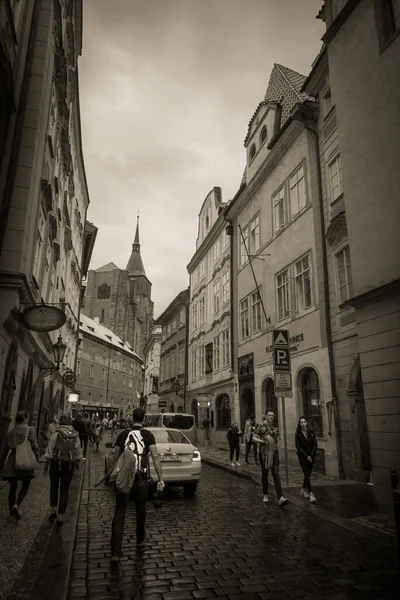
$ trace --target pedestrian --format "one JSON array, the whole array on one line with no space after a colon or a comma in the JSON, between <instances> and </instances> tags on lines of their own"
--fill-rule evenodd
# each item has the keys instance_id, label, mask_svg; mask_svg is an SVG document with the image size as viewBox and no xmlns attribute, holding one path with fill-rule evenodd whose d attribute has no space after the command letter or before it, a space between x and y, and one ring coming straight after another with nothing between
<instances>
[{"instance_id":1,"label":"pedestrian","mask_svg":"<svg viewBox=\"0 0 400 600\"><path fill-rule=\"evenodd\" d=\"M6 436L6 442L9 452L5 464L3 472L2 479L9 482L9 488L8 501L10 518L17 520L21 519L20 507L28 492L32 479L35 477L33 469L25 470L17 469L16 459L17 447L27 439L38 462L41 453L37 443L36 433L34 427L28 426L29 416L28 411L18 411L16 417L16 424L14 428L9 431ZM22 486L17 496L18 482L21 482Z\"/></svg>"},{"instance_id":2,"label":"pedestrian","mask_svg":"<svg viewBox=\"0 0 400 600\"><path fill-rule=\"evenodd\" d=\"M59 425L58 430L53 433L50 439L44 456L45 460L44 471L45 477L49 472L50 478L50 497L51 513L48 521L56 521L58 525L62 525L68 502L69 491L75 469L79 469L79 464L82 457L82 450L78 432L72 427L72 418L68 415L62 415L59 420Z\"/></svg>"},{"instance_id":3,"label":"pedestrian","mask_svg":"<svg viewBox=\"0 0 400 600\"><path fill-rule=\"evenodd\" d=\"M77 431L81 445L81 446L83 450L85 432L85 428L82 417L81 413L77 412L75 415L72 425L75 431Z\"/></svg>"},{"instance_id":4,"label":"pedestrian","mask_svg":"<svg viewBox=\"0 0 400 600\"><path fill-rule=\"evenodd\" d=\"M309 499L311 503L316 503L316 498L312 491L311 482L311 475L318 446L316 437L313 431L309 426L305 417L301 416L299 420L295 435L295 443L299 462L304 474L304 479L303 486L301 490L301 496Z\"/></svg>"},{"instance_id":5,"label":"pedestrian","mask_svg":"<svg viewBox=\"0 0 400 600\"><path fill-rule=\"evenodd\" d=\"M254 415L252 415L246 420L244 432L245 452L245 460L246 464L250 464L248 460L251 449L253 447L254 456L256 465L259 465L258 458L257 448L257 444L253 442L253 436L255 429L256 424Z\"/></svg>"},{"instance_id":6,"label":"pedestrian","mask_svg":"<svg viewBox=\"0 0 400 600\"><path fill-rule=\"evenodd\" d=\"M146 503L148 491L149 475L149 454L151 454L154 466L158 478L157 491L163 491L165 485L163 481L160 459L157 450L154 434L143 428L145 412L141 407L133 410L133 425L131 429L126 429L119 434L115 444L115 461L125 450L125 446L130 440L132 432L138 432L133 435L134 440L138 433L139 440L143 448L143 452L140 457L139 463L131 491L123 494L116 489L116 506L112 526L111 549L111 564L118 564L121 554L126 512L130 496L136 503L136 543L138 547L142 547L146 540L145 528L146 518Z\"/></svg>"},{"instance_id":7,"label":"pedestrian","mask_svg":"<svg viewBox=\"0 0 400 600\"><path fill-rule=\"evenodd\" d=\"M240 450L240 439L243 433L239 429L237 421L233 421L227 433L227 438L230 450L230 462L232 467L236 466L240 466L239 460ZM236 463L233 459L235 453L236 457Z\"/></svg>"},{"instance_id":8,"label":"pedestrian","mask_svg":"<svg viewBox=\"0 0 400 600\"><path fill-rule=\"evenodd\" d=\"M86 459L89 440L91 436L92 430L92 425L87 412L86 411L83 415L83 420L82 418L83 426L83 434L82 438L81 443L83 442L83 458Z\"/></svg>"},{"instance_id":9,"label":"pedestrian","mask_svg":"<svg viewBox=\"0 0 400 600\"><path fill-rule=\"evenodd\" d=\"M100 418L94 426L93 435L93 443L96 447L96 451L100 450L99 449L99 444L102 439L103 435L103 429L102 420L101 422Z\"/></svg>"},{"instance_id":10,"label":"pedestrian","mask_svg":"<svg viewBox=\"0 0 400 600\"><path fill-rule=\"evenodd\" d=\"M59 425L59 420L58 415L56 412L53 416L52 420L49 424L47 432L47 441L48 441L53 433L57 430Z\"/></svg>"},{"instance_id":11,"label":"pedestrian","mask_svg":"<svg viewBox=\"0 0 400 600\"><path fill-rule=\"evenodd\" d=\"M253 441L259 444L259 462L261 467L263 494L263 502L268 504L268 471L271 470L278 499L279 507L288 503L288 499L283 496L282 488L279 471L279 465L280 465L278 444L279 438L279 432L278 428L274 426L274 412L271 410L262 416L262 422L256 426L253 436Z\"/></svg>"}]
</instances>

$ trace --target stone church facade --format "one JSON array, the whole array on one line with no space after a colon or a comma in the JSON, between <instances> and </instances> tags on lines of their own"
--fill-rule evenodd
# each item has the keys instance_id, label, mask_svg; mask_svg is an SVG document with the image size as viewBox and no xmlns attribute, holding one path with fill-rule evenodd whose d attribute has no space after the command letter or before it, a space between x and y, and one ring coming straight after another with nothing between
<instances>
[{"instance_id":1,"label":"stone church facade","mask_svg":"<svg viewBox=\"0 0 400 600\"><path fill-rule=\"evenodd\" d=\"M140 251L139 230L138 222L131 254L126 269L122 270L118 266L111 262L95 270L89 270L82 313L92 319L98 318L100 323L115 333L123 340L129 343L138 355L143 357L145 343L150 335L153 324L153 315L154 305L151 299L151 283L146 275Z\"/></svg>"}]
</instances>

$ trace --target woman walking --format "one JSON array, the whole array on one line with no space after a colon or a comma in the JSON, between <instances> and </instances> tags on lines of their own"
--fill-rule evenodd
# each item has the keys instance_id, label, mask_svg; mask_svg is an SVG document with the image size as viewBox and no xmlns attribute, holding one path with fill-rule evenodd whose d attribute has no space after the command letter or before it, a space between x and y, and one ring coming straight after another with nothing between
<instances>
[{"instance_id":1,"label":"woman walking","mask_svg":"<svg viewBox=\"0 0 400 600\"><path fill-rule=\"evenodd\" d=\"M316 499L312 491L311 482L311 475L316 453L318 448L317 441L314 432L309 427L307 421L303 415L299 420L295 436L295 441L299 462L304 474L303 488L301 490L301 496L309 499L311 503L315 503Z\"/></svg>"},{"instance_id":2,"label":"woman walking","mask_svg":"<svg viewBox=\"0 0 400 600\"><path fill-rule=\"evenodd\" d=\"M256 416L252 415L246 420L244 432L245 452L245 460L246 464L250 464L248 460L251 449L253 447L254 456L256 465L259 465L258 459L257 444L253 440L253 436L256 426L255 417Z\"/></svg>"},{"instance_id":3,"label":"woman walking","mask_svg":"<svg viewBox=\"0 0 400 600\"><path fill-rule=\"evenodd\" d=\"M16 416L16 426L7 433L7 445L10 451L5 464L2 479L9 482L9 493L8 497L9 511L10 516L17 520L21 520L20 506L28 493L31 481L34 477L34 470L18 470L16 467L16 448L27 439L37 460L39 460L40 452L37 442L35 428L28 426L29 415L27 411L19 411ZM17 496L18 482L21 482L22 486Z\"/></svg>"},{"instance_id":4,"label":"woman walking","mask_svg":"<svg viewBox=\"0 0 400 600\"><path fill-rule=\"evenodd\" d=\"M229 444L230 452L230 458L231 466L240 466L239 460L240 450L240 440L242 433L238 427L238 423L235 421L231 423L231 426L227 433L227 439ZM233 459L236 453L236 463Z\"/></svg>"},{"instance_id":5,"label":"woman walking","mask_svg":"<svg viewBox=\"0 0 400 600\"><path fill-rule=\"evenodd\" d=\"M62 525L68 502L69 490L74 473L75 468L79 468L79 463L82 458L82 449L78 434L72 426L72 418L68 415L63 415L60 417L58 430L52 434L44 456L45 456L44 475L50 474L50 496L51 514L49 518L50 521L57 521L57 524Z\"/></svg>"},{"instance_id":6,"label":"woman walking","mask_svg":"<svg viewBox=\"0 0 400 600\"><path fill-rule=\"evenodd\" d=\"M100 450L99 449L99 444L102 439L103 435L103 426L102 422L99 418L98 421L94 424L93 435L93 443L96 447L96 451Z\"/></svg>"}]
</instances>

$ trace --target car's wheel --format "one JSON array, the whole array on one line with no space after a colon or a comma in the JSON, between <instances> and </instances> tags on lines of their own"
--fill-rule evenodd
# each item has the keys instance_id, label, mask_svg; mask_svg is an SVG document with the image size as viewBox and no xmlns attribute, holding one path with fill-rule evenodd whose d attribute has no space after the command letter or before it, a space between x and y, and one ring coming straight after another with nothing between
<instances>
[{"instance_id":1,"label":"car's wheel","mask_svg":"<svg viewBox=\"0 0 400 600\"><path fill-rule=\"evenodd\" d=\"M193 483L184 484L183 489L184 487L184 495L187 497L191 497L195 495L197 488L197 482Z\"/></svg>"}]
</instances>

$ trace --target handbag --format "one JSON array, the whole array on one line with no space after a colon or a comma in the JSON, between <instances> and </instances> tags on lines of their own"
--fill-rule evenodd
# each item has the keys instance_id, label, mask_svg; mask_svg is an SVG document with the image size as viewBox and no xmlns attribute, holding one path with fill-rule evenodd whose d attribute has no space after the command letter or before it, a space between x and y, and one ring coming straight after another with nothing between
<instances>
[{"instance_id":1,"label":"handbag","mask_svg":"<svg viewBox=\"0 0 400 600\"><path fill-rule=\"evenodd\" d=\"M28 439L29 429L27 426L27 432L24 441L16 446L15 469L18 471L30 471L35 469L39 466L35 455L32 449L30 441Z\"/></svg>"}]
</instances>

